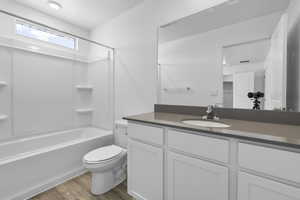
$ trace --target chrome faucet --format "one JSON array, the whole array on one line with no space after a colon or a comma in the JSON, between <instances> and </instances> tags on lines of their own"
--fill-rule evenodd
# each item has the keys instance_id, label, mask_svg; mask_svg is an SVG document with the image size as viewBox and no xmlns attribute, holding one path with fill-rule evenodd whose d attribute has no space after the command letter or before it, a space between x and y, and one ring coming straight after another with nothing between
<instances>
[{"instance_id":1,"label":"chrome faucet","mask_svg":"<svg viewBox=\"0 0 300 200\"><path fill-rule=\"evenodd\" d=\"M216 116L214 108L216 107L213 105L209 105L207 108L207 112L206 110L207 115L203 116L202 118L206 120L218 120L220 119Z\"/></svg>"}]
</instances>

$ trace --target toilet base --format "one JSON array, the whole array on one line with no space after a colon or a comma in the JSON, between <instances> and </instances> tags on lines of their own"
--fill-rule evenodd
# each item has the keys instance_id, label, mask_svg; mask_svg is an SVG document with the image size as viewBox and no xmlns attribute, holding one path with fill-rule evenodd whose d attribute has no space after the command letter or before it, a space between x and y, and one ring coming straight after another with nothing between
<instances>
[{"instance_id":1,"label":"toilet base","mask_svg":"<svg viewBox=\"0 0 300 200\"><path fill-rule=\"evenodd\" d=\"M125 181L126 177L126 169L120 168L122 169L115 170L111 170L104 172L98 173L96 172L92 173L91 192L92 194L96 195L100 195L105 193L109 191L124 181Z\"/></svg>"}]
</instances>

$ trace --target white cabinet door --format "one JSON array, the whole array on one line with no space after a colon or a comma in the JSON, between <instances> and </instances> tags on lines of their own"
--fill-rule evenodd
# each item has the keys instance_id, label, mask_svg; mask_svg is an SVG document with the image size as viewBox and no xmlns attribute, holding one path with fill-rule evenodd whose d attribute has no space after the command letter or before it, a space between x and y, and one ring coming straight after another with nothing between
<instances>
[{"instance_id":1,"label":"white cabinet door","mask_svg":"<svg viewBox=\"0 0 300 200\"><path fill-rule=\"evenodd\" d=\"M244 173L240 173L239 177L238 200L300 200L300 189L280 183L263 178L262 178Z\"/></svg>"},{"instance_id":2,"label":"white cabinet door","mask_svg":"<svg viewBox=\"0 0 300 200\"><path fill-rule=\"evenodd\" d=\"M148 145L129 139L128 150L128 192L134 197L139 200L163 200L163 149L159 148Z\"/></svg>"},{"instance_id":3,"label":"white cabinet door","mask_svg":"<svg viewBox=\"0 0 300 200\"><path fill-rule=\"evenodd\" d=\"M228 168L206 162L198 159L188 157L170 152L168 154L168 163L167 170L168 175L167 180L168 196L168 200L228 200Z\"/></svg>"}]
</instances>

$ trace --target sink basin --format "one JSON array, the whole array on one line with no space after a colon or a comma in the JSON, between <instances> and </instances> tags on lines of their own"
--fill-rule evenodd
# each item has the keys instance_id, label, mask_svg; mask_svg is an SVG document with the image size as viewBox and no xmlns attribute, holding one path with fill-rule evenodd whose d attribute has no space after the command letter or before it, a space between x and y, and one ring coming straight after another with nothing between
<instances>
[{"instance_id":1,"label":"sink basin","mask_svg":"<svg viewBox=\"0 0 300 200\"><path fill-rule=\"evenodd\" d=\"M183 120L182 123L190 125L199 126L209 128L228 128L231 126L223 123L210 121L198 120Z\"/></svg>"}]
</instances>

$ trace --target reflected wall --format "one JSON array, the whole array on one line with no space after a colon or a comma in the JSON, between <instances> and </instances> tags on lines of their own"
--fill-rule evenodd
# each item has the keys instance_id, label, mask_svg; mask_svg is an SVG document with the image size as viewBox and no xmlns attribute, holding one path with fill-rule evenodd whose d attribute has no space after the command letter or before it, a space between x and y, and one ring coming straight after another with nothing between
<instances>
[{"instance_id":1,"label":"reflected wall","mask_svg":"<svg viewBox=\"0 0 300 200\"><path fill-rule=\"evenodd\" d=\"M288 25L287 48L287 89L288 87L287 94L287 104L288 110L295 111L300 111L300 11L300 2L297 0L291 0L291 3L288 9L288 14L289 16L288 21Z\"/></svg>"}]
</instances>

